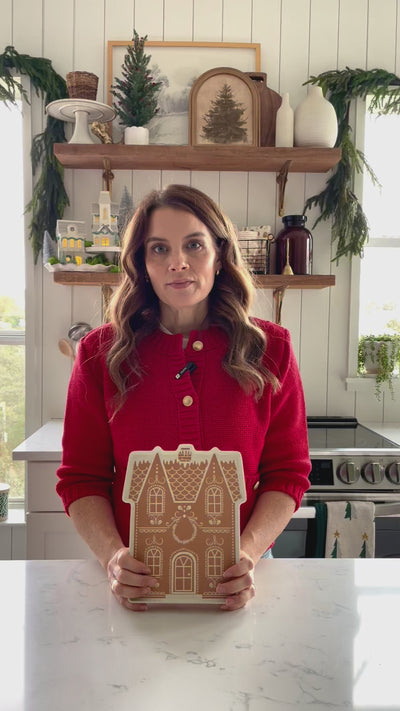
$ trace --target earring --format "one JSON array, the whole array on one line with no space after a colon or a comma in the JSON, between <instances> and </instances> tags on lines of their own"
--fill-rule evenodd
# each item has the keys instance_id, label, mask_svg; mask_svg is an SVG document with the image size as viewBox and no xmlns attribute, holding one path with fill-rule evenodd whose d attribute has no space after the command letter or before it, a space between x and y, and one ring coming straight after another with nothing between
<instances>
[{"instance_id":1,"label":"earring","mask_svg":"<svg viewBox=\"0 0 400 711\"><path fill-rule=\"evenodd\" d=\"M144 277L145 282L149 283L148 282L150 281L149 278L147 271L146 270Z\"/></svg>"},{"instance_id":2,"label":"earring","mask_svg":"<svg viewBox=\"0 0 400 711\"><path fill-rule=\"evenodd\" d=\"M215 275L218 276L219 276L220 272L220 270L217 270Z\"/></svg>"}]
</instances>

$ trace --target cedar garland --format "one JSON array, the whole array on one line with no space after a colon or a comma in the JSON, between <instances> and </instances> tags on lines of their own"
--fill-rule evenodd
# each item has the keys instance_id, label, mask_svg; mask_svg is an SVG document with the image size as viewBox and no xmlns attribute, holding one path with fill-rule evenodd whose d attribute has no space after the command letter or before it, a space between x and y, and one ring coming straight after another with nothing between
<instances>
[{"instance_id":1,"label":"cedar garland","mask_svg":"<svg viewBox=\"0 0 400 711\"><path fill-rule=\"evenodd\" d=\"M54 155L53 144L57 142L65 142L64 122L48 116L45 130L33 138L31 151L32 169L34 176L40 162L42 166L41 173L34 187L31 201L26 207L26 212L30 212L32 216L29 228L35 264L42 248L45 229L55 240L56 220L62 217L69 200L63 184L63 168ZM0 100L16 105L19 94L28 102L28 96L22 85L12 74L12 70L29 76L37 95L43 99L46 105L50 102L67 96L67 89L65 80L55 72L49 59L20 54L11 46L7 46L0 56Z\"/></svg>"},{"instance_id":2,"label":"cedar garland","mask_svg":"<svg viewBox=\"0 0 400 711\"><path fill-rule=\"evenodd\" d=\"M305 83L316 84L322 88L323 93L334 106L338 121L338 135L336 144L342 151L341 159L322 192L309 198L305 203L304 212L314 205L318 207L321 214L314 223L313 228L322 220L333 218L332 229L332 242L337 241L334 260L338 261L342 256L362 256L363 248L369 237L368 223L362 207L352 189L355 173L361 173L365 168L375 184L379 184L378 178L367 161L363 152L355 147L351 136L352 130L349 124L349 115L351 100L358 98L366 99L367 95L372 95L370 109L380 114L400 113L400 79L394 74L381 69L365 70L347 68L343 70L327 71L317 76L313 76Z\"/></svg>"}]
</instances>

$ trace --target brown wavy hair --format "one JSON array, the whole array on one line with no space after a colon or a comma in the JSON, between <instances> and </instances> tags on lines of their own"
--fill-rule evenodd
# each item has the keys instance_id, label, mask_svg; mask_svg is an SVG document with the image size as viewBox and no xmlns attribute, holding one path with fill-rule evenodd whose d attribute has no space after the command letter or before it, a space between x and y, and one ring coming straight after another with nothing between
<instances>
[{"instance_id":1,"label":"brown wavy hair","mask_svg":"<svg viewBox=\"0 0 400 711\"><path fill-rule=\"evenodd\" d=\"M148 232L150 216L158 208L168 207L185 211L195 215L207 228L214 241L221 265L220 272L209 295L209 324L221 327L228 335L230 344L223 360L223 369L234 378L247 393L253 393L257 400L261 395L267 382L276 390L280 386L277 378L263 366L262 361L266 346L266 338L264 332L252 322L249 313L254 291L253 280L243 263L233 225L209 196L194 188L183 185L170 185L163 190L152 192L142 200L124 234L121 260L124 276L121 284L113 296L110 307L110 318L114 331L114 340L107 356L107 364L110 375L117 388L117 410L121 405L128 389L128 381L132 373L141 376L141 370L137 355L137 345L144 337L158 328L160 314L159 301L146 274L145 261L145 239Z\"/></svg>"}]
</instances>

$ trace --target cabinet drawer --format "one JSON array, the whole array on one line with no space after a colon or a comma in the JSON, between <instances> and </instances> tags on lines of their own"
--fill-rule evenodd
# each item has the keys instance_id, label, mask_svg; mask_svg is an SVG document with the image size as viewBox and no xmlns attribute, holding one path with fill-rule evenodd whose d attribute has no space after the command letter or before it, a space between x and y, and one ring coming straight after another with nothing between
<instances>
[{"instance_id":1,"label":"cabinet drawer","mask_svg":"<svg viewBox=\"0 0 400 711\"><path fill-rule=\"evenodd\" d=\"M76 531L71 520L67 517L65 513L28 513L26 518L27 530L27 559L85 559L94 557L92 552Z\"/></svg>"},{"instance_id":2,"label":"cabinet drawer","mask_svg":"<svg viewBox=\"0 0 400 711\"><path fill-rule=\"evenodd\" d=\"M53 511L51 512L63 511L63 506L60 498L55 491L55 487L58 480L56 474L56 472L61 462L36 461L27 463L27 511L30 512Z\"/></svg>"}]
</instances>

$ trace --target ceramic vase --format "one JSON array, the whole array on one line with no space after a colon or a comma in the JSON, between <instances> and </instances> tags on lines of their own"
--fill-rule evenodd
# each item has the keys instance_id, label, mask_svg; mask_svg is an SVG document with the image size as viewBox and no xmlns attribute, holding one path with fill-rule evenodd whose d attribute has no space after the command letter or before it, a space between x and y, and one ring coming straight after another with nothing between
<instances>
[{"instance_id":1,"label":"ceramic vase","mask_svg":"<svg viewBox=\"0 0 400 711\"><path fill-rule=\"evenodd\" d=\"M276 124L275 147L293 147L294 135L294 112L290 105L288 93L284 93L282 99L282 103L276 114Z\"/></svg>"},{"instance_id":2,"label":"ceramic vase","mask_svg":"<svg viewBox=\"0 0 400 711\"><path fill-rule=\"evenodd\" d=\"M299 104L295 111L294 118L294 146L306 146L332 148L335 144L338 129L336 112L332 104L324 98L321 87L317 86L310 86L307 97Z\"/></svg>"},{"instance_id":3,"label":"ceramic vase","mask_svg":"<svg viewBox=\"0 0 400 711\"><path fill-rule=\"evenodd\" d=\"M263 72L244 72L252 81L260 96L260 146L275 146L275 138L276 114L282 102L281 96L276 92L267 86L267 74Z\"/></svg>"},{"instance_id":4,"label":"ceramic vase","mask_svg":"<svg viewBox=\"0 0 400 711\"><path fill-rule=\"evenodd\" d=\"M126 127L124 131L124 143L127 145L147 145L149 142L149 129L145 127L130 126L132 127Z\"/></svg>"}]
</instances>

